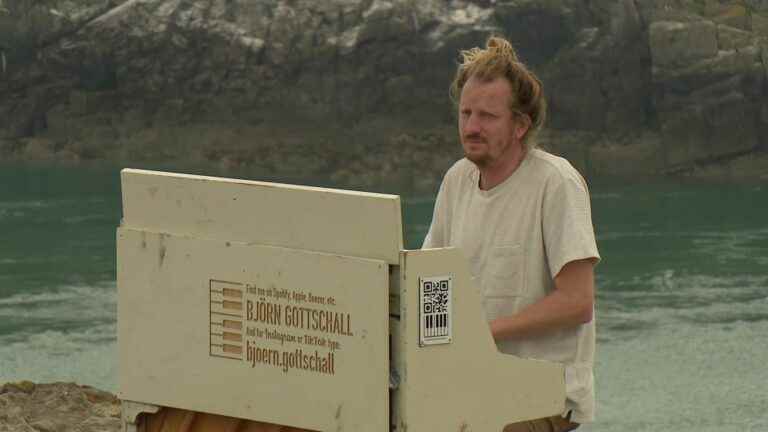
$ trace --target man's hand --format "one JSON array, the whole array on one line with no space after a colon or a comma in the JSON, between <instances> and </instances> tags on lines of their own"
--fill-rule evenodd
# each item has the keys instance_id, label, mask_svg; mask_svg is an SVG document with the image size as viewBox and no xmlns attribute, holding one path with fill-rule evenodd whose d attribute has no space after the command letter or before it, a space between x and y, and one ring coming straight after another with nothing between
<instances>
[{"instance_id":1,"label":"man's hand","mask_svg":"<svg viewBox=\"0 0 768 432\"><path fill-rule=\"evenodd\" d=\"M590 322L593 318L594 292L594 279L593 268L596 260L592 258L568 262L554 278L555 290L545 297L525 308L513 316L501 317L491 321L490 326L492 334L495 340L528 337L548 332L576 326Z\"/></svg>"}]
</instances>

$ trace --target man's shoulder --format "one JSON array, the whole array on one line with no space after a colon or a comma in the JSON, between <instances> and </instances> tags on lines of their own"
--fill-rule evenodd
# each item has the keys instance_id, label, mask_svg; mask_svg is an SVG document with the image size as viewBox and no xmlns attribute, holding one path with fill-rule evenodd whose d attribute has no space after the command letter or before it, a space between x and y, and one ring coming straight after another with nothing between
<instances>
[{"instance_id":1,"label":"man's shoulder","mask_svg":"<svg viewBox=\"0 0 768 432\"><path fill-rule=\"evenodd\" d=\"M460 179L470 177L476 169L475 165L472 162L465 158L462 158L454 163L446 172L444 178L444 182L449 181L459 181Z\"/></svg>"},{"instance_id":2,"label":"man's shoulder","mask_svg":"<svg viewBox=\"0 0 768 432\"><path fill-rule=\"evenodd\" d=\"M558 182L570 180L586 185L584 178L579 172L567 159L550 153L540 149L533 149L530 154L535 172L545 181L553 181Z\"/></svg>"}]
</instances>

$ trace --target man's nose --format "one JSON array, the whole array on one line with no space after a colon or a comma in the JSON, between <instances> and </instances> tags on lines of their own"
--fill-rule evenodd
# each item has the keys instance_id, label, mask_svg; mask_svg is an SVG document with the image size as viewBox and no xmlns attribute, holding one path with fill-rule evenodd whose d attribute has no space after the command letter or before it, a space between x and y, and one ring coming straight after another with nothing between
<instances>
[{"instance_id":1,"label":"man's nose","mask_svg":"<svg viewBox=\"0 0 768 432\"><path fill-rule=\"evenodd\" d=\"M464 135L473 135L478 133L481 131L480 124L476 115L469 114L465 119L464 126Z\"/></svg>"}]
</instances>

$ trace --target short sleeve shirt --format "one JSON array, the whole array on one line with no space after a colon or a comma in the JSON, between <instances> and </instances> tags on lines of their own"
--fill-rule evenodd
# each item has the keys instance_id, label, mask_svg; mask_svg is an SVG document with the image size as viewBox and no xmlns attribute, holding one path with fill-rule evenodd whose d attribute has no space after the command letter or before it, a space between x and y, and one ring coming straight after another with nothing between
<instances>
[{"instance_id":1,"label":"short sleeve shirt","mask_svg":"<svg viewBox=\"0 0 768 432\"><path fill-rule=\"evenodd\" d=\"M458 247L468 260L474 283L481 289L486 320L490 321L498 317L510 316L545 296L554 289L554 278L569 261L590 258L600 259L593 230L588 190L584 179L568 161L541 150L534 150L528 153L514 173L502 183L487 191L479 189L479 171L473 163L465 159L459 161L445 174L435 205L432 223L423 248ZM595 320L589 323L535 337L497 342L500 351L518 356L560 362L566 366L566 411L572 411L572 420L579 423L591 422L594 417L593 367L595 346Z\"/></svg>"}]
</instances>

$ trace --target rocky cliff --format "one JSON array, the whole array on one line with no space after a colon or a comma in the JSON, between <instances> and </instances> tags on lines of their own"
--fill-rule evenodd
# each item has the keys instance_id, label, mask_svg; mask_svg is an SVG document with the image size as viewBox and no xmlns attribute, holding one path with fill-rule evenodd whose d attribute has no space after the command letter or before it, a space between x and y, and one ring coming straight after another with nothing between
<instances>
[{"instance_id":1,"label":"rocky cliff","mask_svg":"<svg viewBox=\"0 0 768 432\"><path fill-rule=\"evenodd\" d=\"M161 161L209 162L223 168L248 167L264 175L324 177L363 186L394 176L415 186L432 187L458 152L452 108L446 94L460 49L481 44L490 33L506 34L516 45L522 57L543 79L551 105L549 131L541 136L542 145L567 156L587 174L620 174L699 173L767 178L768 165L768 0L82 0L0 0L0 159L115 160L136 164Z\"/></svg>"}]
</instances>

